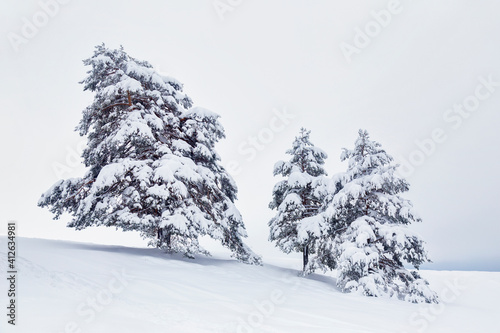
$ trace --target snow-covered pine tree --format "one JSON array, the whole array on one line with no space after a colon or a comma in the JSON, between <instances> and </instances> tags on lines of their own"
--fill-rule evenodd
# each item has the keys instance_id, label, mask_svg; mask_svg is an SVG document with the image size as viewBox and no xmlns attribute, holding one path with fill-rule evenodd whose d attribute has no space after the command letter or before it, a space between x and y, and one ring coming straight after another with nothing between
<instances>
[{"instance_id":1,"label":"snow-covered pine tree","mask_svg":"<svg viewBox=\"0 0 500 333\"><path fill-rule=\"evenodd\" d=\"M341 188L328 203L323 214L333 227L330 232L332 242L328 245L334 253L338 275L337 284L345 292L357 291L369 296L377 296L388 294L414 303L425 302L438 302L437 294L428 287L428 283L415 271L408 271L403 265L404 261L418 270L420 264L430 261L419 236L408 228L411 223L422 221L415 212L410 201L401 197L401 193L408 191L409 185L405 180L395 175L396 165L392 163L393 159L382 149L380 144L370 139L366 131L360 130L353 150L344 149L341 157L341 161L348 160L348 169L343 176Z\"/></svg>"},{"instance_id":2,"label":"snow-covered pine tree","mask_svg":"<svg viewBox=\"0 0 500 333\"><path fill-rule=\"evenodd\" d=\"M322 202L322 192L317 190L322 186L322 181L326 173L323 167L324 161L327 157L326 153L312 144L309 137L311 132L302 128L298 137L294 140L292 148L285 153L292 155L289 162L279 161L274 165L274 175L280 175L287 178L275 184L273 191L273 198L268 207L278 210L276 216L272 218L268 224L270 228L270 241L274 241L279 248L285 253L296 252L303 252L303 270L304 274L307 268L309 255L315 252L315 239L319 235L321 226L312 224L302 225L301 221L316 214Z\"/></svg>"},{"instance_id":3,"label":"snow-covered pine tree","mask_svg":"<svg viewBox=\"0 0 500 333\"><path fill-rule=\"evenodd\" d=\"M40 199L38 205L49 208L57 220L64 211L74 216L67 226L80 230L90 226L109 226L125 230L137 230L154 245L172 252L180 252L191 258L198 253L207 253L199 244L198 238L206 234L218 240L233 251L233 255L240 260L249 263L260 264L261 260L243 242L246 233L241 216L234 204L237 189L232 179L220 164L220 159L214 150L215 143L224 136L224 131L216 114L204 109L192 107L192 100L183 93L181 84L175 79L158 74L148 62L132 58L122 49L108 49L104 44L96 47L93 57L83 61L85 65L90 66L87 77L82 81L84 89L95 93L94 102L83 111L83 117L76 130L83 136L87 135L88 144L83 153L84 164L89 168L84 177L57 181Z\"/></svg>"}]
</instances>

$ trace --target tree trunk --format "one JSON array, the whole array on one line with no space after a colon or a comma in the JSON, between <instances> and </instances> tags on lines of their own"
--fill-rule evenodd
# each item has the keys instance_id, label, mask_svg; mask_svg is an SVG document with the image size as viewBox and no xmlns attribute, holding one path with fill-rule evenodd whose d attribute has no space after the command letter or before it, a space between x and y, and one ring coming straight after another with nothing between
<instances>
[{"instance_id":1,"label":"tree trunk","mask_svg":"<svg viewBox=\"0 0 500 333\"><path fill-rule=\"evenodd\" d=\"M163 228L158 228L157 231L157 247L160 248L162 244L162 238L163 232Z\"/></svg>"},{"instance_id":2,"label":"tree trunk","mask_svg":"<svg viewBox=\"0 0 500 333\"><path fill-rule=\"evenodd\" d=\"M306 267L308 263L309 248L308 245L305 245L303 249L303 271L305 274Z\"/></svg>"},{"instance_id":3,"label":"tree trunk","mask_svg":"<svg viewBox=\"0 0 500 333\"><path fill-rule=\"evenodd\" d=\"M170 251L171 251L171 234L169 231L165 237L167 246L167 250Z\"/></svg>"},{"instance_id":4,"label":"tree trunk","mask_svg":"<svg viewBox=\"0 0 500 333\"><path fill-rule=\"evenodd\" d=\"M158 228L157 233L158 243L158 247L161 247L164 243L166 246L166 250L169 251L171 250L172 242L171 238L172 236L171 232L169 231L169 227L165 228Z\"/></svg>"}]
</instances>

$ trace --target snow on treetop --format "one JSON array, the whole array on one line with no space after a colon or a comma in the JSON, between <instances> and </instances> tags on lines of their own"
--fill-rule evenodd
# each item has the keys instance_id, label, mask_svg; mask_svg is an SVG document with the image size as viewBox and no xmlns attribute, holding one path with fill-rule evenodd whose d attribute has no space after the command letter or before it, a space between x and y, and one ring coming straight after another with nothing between
<instances>
[{"instance_id":1,"label":"snow on treetop","mask_svg":"<svg viewBox=\"0 0 500 333\"><path fill-rule=\"evenodd\" d=\"M114 62L110 57L102 54L95 55L92 59L96 62L106 63L113 64Z\"/></svg>"},{"instance_id":2,"label":"snow on treetop","mask_svg":"<svg viewBox=\"0 0 500 333\"><path fill-rule=\"evenodd\" d=\"M93 67L88 72L89 75L81 82L85 84L85 90L97 91L107 96L112 96L126 91L144 94L155 95L158 105L162 105L167 100L163 100L159 97L167 98L170 95L174 97L173 103L179 106L182 110L191 106L192 102L182 91L183 87L182 83L171 77L159 74L150 63L130 57L122 48L118 49L109 49L103 44L96 47L94 54L91 58L84 60L84 64ZM157 94L159 91L161 95Z\"/></svg>"},{"instance_id":3,"label":"snow on treetop","mask_svg":"<svg viewBox=\"0 0 500 333\"><path fill-rule=\"evenodd\" d=\"M119 91L123 91L138 92L142 90L142 86L140 82L130 77L126 76L122 76L121 81L113 85L108 86L103 89L103 93L107 95L114 95L118 93Z\"/></svg>"},{"instance_id":4,"label":"snow on treetop","mask_svg":"<svg viewBox=\"0 0 500 333\"><path fill-rule=\"evenodd\" d=\"M178 90L182 91L182 84L178 81L173 78L162 75L157 73L153 67L147 63L143 64L139 64L133 59L126 62L126 71L127 75L129 75L141 78L142 80L149 81L152 83L157 85L166 90L171 94L173 90L172 87Z\"/></svg>"}]
</instances>

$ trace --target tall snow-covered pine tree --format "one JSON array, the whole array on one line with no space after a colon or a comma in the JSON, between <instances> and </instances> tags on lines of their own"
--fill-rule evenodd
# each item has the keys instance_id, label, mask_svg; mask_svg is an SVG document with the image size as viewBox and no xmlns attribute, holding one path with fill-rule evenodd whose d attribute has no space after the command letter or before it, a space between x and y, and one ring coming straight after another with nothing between
<instances>
[{"instance_id":1,"label":"tall snow-covered pine tree","mask_svg":"<svg viewBox=\"0 0 500 333\"><path fill-rule=\"evenodd\" d=\"M84 65L91 66L87 77L82 81L84 89L95 93L94 102L84 110L82 119L77 129L82 136L87 136L88 144L83 153L84 164L89 168L84 177L57 181L39 200L39 207L49 207L57 220L63 212L69 212L73 217L68 226L79 230L92 226L110 226L118 229L138 231L153 244L172 252L180 252L192 258L196 253L207 253L200 246L198 240L200 236L209 235L231 249L235 258L248 263L260 263L260 259L243 242L246 233L241 216L234 204L237 189L232 179L220 164L220 159L214 150L215 143L224 136L224 131L216 114L202 108L192 107L192 100L182 92L182 84L175 79L158 74L148 62L132 58L122 49L107 49L104 44L96 47L93 57L84 61Z\"/></svg>"},{"instance_id":2,"label":"tall snow-covered pine tree","mask_svg":"<svg viewBox=\"0 0 500 333\"><path fill-rule=\"evenodd\" d=\"M268 207L277 210L276 216L272 218L268 224L270 228L270 241L274 241L279 248L285 253L296 252L301 252L303 256L303 273L307 268L309 255L315 252L315 240L319 232L319 226L310 225L302 226L301 221L316 214L322 202L322 192L318 190L326 173L323 167L324 161L327 157L326 153L312 144L309 137L311 132L302 128L298 137L294 140L292 148L286 152L293 157L288 162L280 161L274 165L274 175L280 175L287 178L275 184L273 191L273 198Z\"/></svg>"}]
</instances>

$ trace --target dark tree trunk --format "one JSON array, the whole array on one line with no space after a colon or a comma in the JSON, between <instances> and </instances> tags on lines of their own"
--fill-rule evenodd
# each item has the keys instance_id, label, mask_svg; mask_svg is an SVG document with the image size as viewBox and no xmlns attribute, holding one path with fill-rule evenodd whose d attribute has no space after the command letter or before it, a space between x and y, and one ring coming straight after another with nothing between
<instances>
[{"instance_id":1,"label":"dark tree trunk","mask_svg":"<svg viewBox=\"0 0 500 333\"><path fill-rule=\"evenodd\" d=\"M162 243L163 228L158 228L157 231L157 246L158 248L161 247Z\"/></svg>"},{"instance_id":2,"label":"dark tree trunk","mask_svg":"<svg viewBox=\"0 0 500 333\"><path fill-rule=\"evenodd\" d=\"M165 238L168 251L172 250L171 249L171 234L169 231L166 236L165 234Z\"/></svg>"},{"instance_id":3,"label":"dark tree trunk","mask_svg":"<svg viewBox=\"0 0 500 333\"><path fill-rule=\"evenodd\" d=\"M305 272L307 264L308 264L309 249L308 245L305 245L303 249L303 272Z\"/></svg>"},{"instance_id":4,"label":"dark tree trunk","mask_svg":"<svg viewBox=\"0 0 500 333\"><path fill-rule=\"evenodd\" d=\"M168 226L167 229L163 228L158 228L157 234L158 242L158 247L161 247L164 243L166 246L168 252L171 248L171 234L168 230Z\"/></svg>"}]
</instances>

